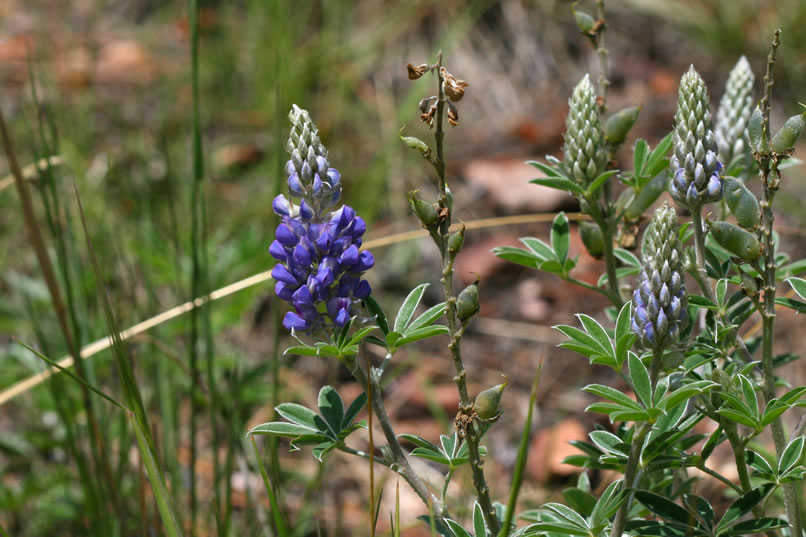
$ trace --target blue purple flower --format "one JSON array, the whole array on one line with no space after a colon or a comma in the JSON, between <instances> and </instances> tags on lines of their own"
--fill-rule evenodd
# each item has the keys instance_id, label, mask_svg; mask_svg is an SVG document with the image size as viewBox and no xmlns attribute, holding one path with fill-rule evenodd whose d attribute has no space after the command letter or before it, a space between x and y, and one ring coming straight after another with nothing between
<instances>
[{"instance_id":1,"label":"blue purple flower","mask_svg":"<svg viewBox=\"0 0 806 537\"><path fill-rule=\"evenodd\" d=\"M307 112L294 106L289 116L293 126L287 147L292 156L286 166L291 200L280 194L273 201L273 211L281 217L274 240L269 249L272 256L280 261L271 272L276 282L275 291L278 296L292 305L294 309L286 314L283 323L286 329L300 331L326 331L344 326L354 315L355 304L371 294L370 284L360 276L375 264L371 252L359 250L366 225L350 206L344 205L337 209L332 209L341 197L340 173L329 165L326 150L319 140L318 131Z\"/></svg>"}]
</instances>

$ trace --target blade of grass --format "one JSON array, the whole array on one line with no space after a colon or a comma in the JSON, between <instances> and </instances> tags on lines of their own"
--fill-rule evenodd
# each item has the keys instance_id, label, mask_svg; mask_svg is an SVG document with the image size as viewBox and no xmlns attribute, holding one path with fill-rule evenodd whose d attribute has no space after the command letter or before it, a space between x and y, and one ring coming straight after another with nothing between
<instances>
[{"instance_id":1,"label":"blade of grass","mask_svg":"<svg viewBox=\"0 0 806 537\"><path fill-rule=\"evenodd\" d=\"M522 484L525 466L527 461L530 441L533 410L535 408L539 384L541 376L544 360L541 356L531 389L529 402L529 406L523 429L515 466L513 470L513 475L509 498L506 508L501 530L498 537L508 537L511 529L511 524L513 519L519 492Z\"/></svg>"},{"instance_id":2,"label":"blade of grass","mask_svg":"<svg viewBox=\"0 0 806 537\"><path fill-rule=\"evenodd\" d=\"M253 447L255 456L264 484L270 503L275 527L275 531L278 537L288 537L288 532L282 517L282 513L278 501L262 460L261 455L257 446L254 436L250 437Z\"/></svg>"}]
</instances>

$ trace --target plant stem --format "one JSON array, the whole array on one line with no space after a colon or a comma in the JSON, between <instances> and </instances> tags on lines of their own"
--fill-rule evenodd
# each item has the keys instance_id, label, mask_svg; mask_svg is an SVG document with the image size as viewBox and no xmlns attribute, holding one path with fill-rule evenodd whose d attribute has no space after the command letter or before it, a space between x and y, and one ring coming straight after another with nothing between
<instances>
[{"instance_id":1,"label":"plant stem","mask_svg":"<svg viewBox=\"0 0 806 537\"><path fill-rule=\"evenodd\" d=\"M596 51L599 58L599 76L598 80L599 90L599 108L600 114L604 114L607 110L607 95L610 84L608 70L608 52L604 45L606 28L605 15L604 0L597 0L596 3L597 12Z\"/></svg>"},{"instance_id":2,"label":"plant stem","mask_svg":"<svg viewBox=\"0 0 806 537\"><path fill-rule=\"evenodd\" d=\"M438 518L444 517L444 509L440 500L429 491L419 476L410 465L393 429L390 419L383 403L382 394L376 378L371 371L366 372L360 367L358 360L354 360L350 368L353 375L360 385L364 387L369 387L371 393L367 395L371 402L372 410L377 418L388 444L393 460L387 465L403 477L428 507L433 507L435 513Z\"/></svg>"},{"instance_id":3,"label":"plant stem","mask_svg":"<svg viewBox=\"0 0 806 537\"><path fill-rule=\"evenodd\" d=\"M449 484L455 471L455 467L451 467L446 475L441 494L441 500L444 504L446 500L447 492Z\"/></svg>"},{"instance_id":4,"label":"plant stem","mask_svg":"<svg viewBox=\"0 0 806 537\"><path fill-rule=\"evenodd\" d=\"M644 441L652 426L647 422L643 422L636 425L636 431L631 443L627 464L625 468L622 490L633 487ZM624 533L630 498L625 499L615 516L611 530L610 537L621 537Z\"/></svg>"},{"instance_id":5,"label":"plant stem","mask_svg":"<svg viewBox=\"0 0 806 537\"><path fill-rule=\"evenodd\" d=\"M460 342L464 330L457 315L456 298L453 291L453 263L456 253L449 251L447 244L450 233L451 219L451 203L449 203L444 154L444 124L445 94L443 89L442 62L442 53L439 52L436 67L439 85L436 118L434 166L439 180L439 195L438 204L441 217L435 241L442 258L442 283L445 300L447 305L446 314L450 340L449 345L456 373L454 378L460 397L460 413L467 416L472 414L472 403L469 398L466 381L467 374L461 357ZM472 479L487 527L494 536L500 532L500 524L491 500L483 469L483 463L479 449L480 431L473 421L466 429L466 435Z\"/></svg>"},{"instance_id":6,"label":"plant stem","mask_svg":"<svg viewBox=\"0 0 806 537\"><path fill-rule=\"evenodd\" d=\"M778 169L778 156L774 154L770 159L769 134L770 99L774 81L773 76L777 49L780 44L780 30L776 30L768 57L767 68L764 80L764 96L761 102L763 118L762 130L765 147L761 148L762 154L758 156L760 173L763 187L761 205L762 210L761 237L763 256L763 286L762 337L762 368L764 380L764 393L767 403L775 398L775 379L773 371L773 352L776 282L775 243L773 239L774 216L771 206L780 181L780 173ZM789 483L784 486L785 505L793 537L800 537L802 533L802 525L799 506L797 483ZM779 459L786 446L786 438L781 419L777 418L771 425L772 434Z\"/></svg>"},{"instance_id":7,"label":"plant stem","mask_svg":"<svg viewBox=\"0 0 806 537\"><path fill-rule=\"evenodd\" d=\"M607 295L619 310L623 305L623 301L620 293L616 268L616 261L613 246L613 230L606 216L602 212L596 200L587 200L591 208L591 217L601 230L603 242L603 256L606 268L609 292Z\"/></svg>"}]
</instances>

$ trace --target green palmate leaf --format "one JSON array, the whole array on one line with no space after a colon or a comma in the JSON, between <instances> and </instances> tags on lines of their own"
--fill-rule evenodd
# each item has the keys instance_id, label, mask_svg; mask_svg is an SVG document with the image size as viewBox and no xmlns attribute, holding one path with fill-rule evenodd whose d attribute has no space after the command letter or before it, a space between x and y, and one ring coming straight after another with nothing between
<instances>
[{"instance_id":1,"label":"green palmate leaf","mask_svg":"<svg viewBox=\"0 0 806 537\"><path fill-rule=\"evenodd\" d=\"M318 402L319 411L335 436L341 431L344 417L344 411L343 402L340 396L336 390L330 386L325 386L319 391Z\"/></svg>"},{"instance_id":2,"label":"green palmate leaf","mask_svg":"<svg viewBox=\"0 0 806 537\"><path fill-rule=\"evenodd\" d=\"M754 384L745 376L740 374L738 376L747 406L753 415L753 417L757 419L759 417L758 402Z\"/></svg>"},{"instance_id":3,"label":"green palmate leaf","mask_svg":"<svg viewBox=\"0 0 806 537\"><path fill-rule=\"evenodd\" d=\"M730 525L749 512L765 498L773 489L776 486L772 484L765 484L752 490L738 498L728 509L723 517L720 521L717 527L717 532L719 533L729 527Z\"/></svg>"},{"instance_id":4,"label":"green palmate leaf","mask_svg":"<svg viewBox=\"0 0 806 537\"><path fill-rule=\"evenodd\" d=\"M800 463L803 454L804 446L804 439L803 435L791 440L784 450L778 463L778 474L781 475L785 473Z\"/></svg>"},{"instance_id":5,"label":"green palmate leaf","mask_svg":"<svg viewBox=\"0 0 806 537\"><path fill-rule=\"evenodd\" d=\"M305 435L311 435L321 437L320 442L327 441L328 437L317 429L293 423L281 422L270 422L258 425L249 430L248 435L255 435L260 434L286 437L290 438L294 438Z\"/></svg>"},{"instance_id":6,"label":"green palmate leaf","mask_svg":"<svg viewBox=\"0 0 806 537\"><path fill-rule=\"evenodd\" d=\"M510 247L497 247L492 250L493 254L501 258L514 263L531 268L537 268L543 260L538 257L533 253L520 248Z\"/></svg>"},{"instance_id":7,"label":"green palmate leaf","mask_svg":"<svg viewBox=\"0 0 806 537\"><path fill-rule=\"evenodd\" d=\"M697 533L692 534L692 528L686 524L678 524L662 521L640 520L632 520L627 523L625 527L626 531L634 535L658 537L695 537L703 534Z\"/></svg>"},{"instance_id":8,"label":"green palmate leaf","mask_svg":"<svg viewBox=\"0 0 806 537\"><path fill-rule=\"evenodd\" d=\"M399 347L412 342L417 341L439 335L449 333L448 327L443 325L431 325L409 331L395 342L395 346Z\"/></svg>"},{"instance_id":9,"label":"green palmate leaf","mask_svg":"<svg viewBox=\"0 0 806 537\"><path fill-rule=\"evenodd\" d=\"M590 197L594 196L598 191L611 177L620 172L617 170L610 170L604 172L594 179L588 187L586 193L587 196Z\"/></svg>"},{"instance_id":10,"label":"green palmate leaf","mask_svg":"<svg viewBox=\"0 0 806 537\"><path fill-rule=\"evenodd\" d=\"M731 420L754 429L759 429L760 425L749 412L730 409L719 409L717 413Z\"/></svg>"},{"instance_id":11,"label":"green palmate leaf","mask_svg":"<svg viewBox=\"0 0 806 537\"><path fill-rule=\"evenodd\" d=\"M627 455L629 448L619 437L607 431L597 430L588 434L594 444L606 452L622 455Z\"/></svg>"},{"instance_id":12,"label":"green palmate leaf","mask_svg":"<svg viewBox=\"0 0 806 537\"><path fill-rule=\"evenodd\" d=\"M614 254L616 258L626 265L636 268L641 269L641 263L639 259L633 254L627 250L620 248L614 249Z\"/></svg>"},{"instance_id":13,"label":"green palmate leaf","mask_svg":"<svg viewBox=\"0 0 806 537\"><path fill-rule=\"evenodd\" d=\"M440 442L442 447L443 453L451 459L455 458L459 442L458 441L458 434L454 433L454 435L440 435Z\"/></svg>"},{"instance_id":14,"label":"green palmate leaf","mask_svg":"<svg viewBox=\"0 0 806 537\"><path fill-rule=\"evenodd\" d=\"M575 183L566 178L558 177L547 177L545 178L537 178L530 181L530 183L536 184L564 191L568 192L578 197L585 195L583 189Z\"/></svg>"},{"instance_id":15,"label":"green palmate leaf","mask_svg":"<svg viewBox=\"0 0 806 537\"><path fill-rule=\"evenodd\" d=\"M794 310L799 313L806 313L806 302L803 302L789 298L785 297L780 297L775 299L775 303L789 308Z\"/></svg>"},{"instance_id":16,"label":"green palmate leaf","mask_svg":"<svg viewBox=\"0 0 806 537\"><path fill-rule=\"evenodd\" d=\"M445 522L450 529L454 537L473 537L473 535L465 529L458 523L450 519L445 519Z\"/></svg>"},{"instance_id":17,"label":"green palmate leaf","mask_svg":"<svg viewBox=\"0 0 806 537\"><path fill-rule=\"evenodd\" d=\"M596 320L589 316L584 314L577 314L578 317L586 332L592 336L597 342L604 353L611 356L615 357L615 351L611 341L605 330Z\"/></svg>"},{"instance_id":18,"label":"green palmate leaf","mask_svg":"<svg viewBox=\"0 0 806 537\"><path fill-rule=\"evenodd\" d=\"M378 327L375 326L366 326L355 332L343 346L340 350L342 353L348 349L355 347L365 338L373 331Z\"/></svg>"},{"instance_id":19,"label":"green palmate leaf","mask_svg":"<svg viewBox=\"0 0 806 537\"><path fill-rule=\"evenodd\" d=\"M312 448L312 454L319 462L323 462L323 457L335 448L337 444L333 441L327 441L317 445Z\"/></svg>"},{"instance_id":20,"label":"green palmate leaf","mask_svg":"<svg viewBox=\"0 0 806 537\"><path fill-rule=\"evenodd\" d=\"M581 528L589 528L587 521L580 515L572 509L564 505L557 503L548 503L543 506L543 509L549 510L559 517L562 520Z\"/></svg>"},{"instance_id":21,"label":"green palmate leaf","mask_svg":"<svg viewBox=\"0 0 806 537\"><path fill-rule=\"evenodd\" d=\"M534 160L530 160L525 162L525 163L533 166L539 169L549 177L564 177L558 170L551 166L547 164Z\"/></svg>"},{"instance_id":22,"label":"green palmate leaf","mask_svg":"<svg viewBox=\"0 0 806 537\"><path fill-rule=\"evenodd\" d=\"M647 169L643 172L648 175L657 175L662 169L655 171L665 159L671 148L673 143L673 132L670 132L660 141L647 160ZM667 167L663 164L663 168Z\"/></svg>"},{"instance_id":23,"label":"green palmate leaf","mask_svg":"<svg viewBox=\"0 0 806 537\"><path fill-rule=\"evenodd\" d=\"M693 517L688 511L664 497L644 490L639 490L635 492L635 498L651 511L662 518L671 521L688 526L693 522Z\"/></svg>"},{"instance_id":24,"label":"green palmate leaf","mask_svg":"<svg viewBox=\"0 0 806 537\"><path fill-rule=\"evenodd\" d=\"M786 280L797 294L802 299L806 300L806 279L795 277L791 277Z\"/></svg>"},{"instance_id":25,"label":"green palmate leaf","mask_svg":"<svg viewBox=\"0 0 806 537\"><path fill-rule=\"evenodd\" d=\"M534 523L526 528L522 536L534 536L548 532L553 536L558 534L561 535L577 535L586 536L590 535L590 530L585 526L581 526L565 521L547 519L542 521Z\"/></svg>"},{"instance_id":26,"label":"green palmate leaf","mask_svg":"<svg viewBox=\"0 0 806 537\"><path fill-rule=\"evenodd\" d=\"M399 310L394 323L393 330L402 333L404 332L421 300L424 293L429 284L428 283L419 285L412 290L403 302Z\"/></svg>"},{"instance_id":27,"label":"green palmate leaf","mask_svg":"<svg viewBox=\"0 0 806 537\"><path fill-rule=\"evenodd\" d=\"M639 358L634 354L629 357L628 365L630 374L631 382L636 393L646 408L652 407L651 394L651 386L648 371Z\"/></svg>"},{"instance_id":28,"label":"green palmate leaf","mask_svg":"<svg viewBox=\"0 0 806 537\"><path fill-rule=\"evenodd\" d=\"M583 388L583 390L614 402L637 411L642 410L641 406L635 401L623 393L615 389L605 385L597 384L592 384Z\"/></svg>"},{"instance_id":29,"label":"green palmate leaf","mask_svg":"<svg viewBox=\"0 0 806 537\"><path fill-rule=\"evenodd\" d=\"M292 403L283 403L274 408L280 416L293 423L307 427L311 429L318 430L316 422L317 414L308 408L298 404Z\"/></svg>"},{"instance_id":30,"label":"green palmate leaf","mask_svg":"<svg viewBox=\"0 0 806 537\"><path fill-rule=\"evenodd\" d=\"M646 164L649 151L649 147L646 141L642 139L638 139L635 144L634 149L634 173L637 175L642 175Z\"/></svg>"},{"instance_id":31,"label":"green palmate leaf","mask_svg":"<svg viewBox=\"0 0 806 537\"><path fill-rule=\"evenodd\" d=\"M540 239L532 237L523 237L518 240L522 243L542 261L551 260L558 260L555 251L548 245Z\"/></svg>"},{"instance_id":32,"label":"green palmate leaf","mask_svg":"<svg viewBox=\"0 0 806 537\"><path fill-rule=\"evenodd\" d=\"M758 453L752 450L745 450L745 457L748 465L756 471L763 474L767 474L771 476L775 476L775 471L764 457Z\"/></svg>"},{"instance_id":33,"label":"green palmate leaf","mask_svg":"<svg viewBox=\"0 0 806 537\"><path fill-rule=\"evenodd\" d=\"M668 412L695 395L702 394L719 385L710 381L695 381L695 382L685 385L668 394L662 402L660 406Z\"/></svg>"},{"instance_id":34,"label":"green palmate leaf","mask_svg":"<svg viewBox=\"0 0 806 537\"><path fill-rule=\"evenodd\" d=\"M557 259L563 264L567 257L570 240L570 229L568 220L564 212L559 212L555 217L551 227L550 238L551 244Z\"/></svg>"},{"instance_id":35,"label":"green palmate leaf","mask_svg":"<svg viewBox=\"0 0 806 537\"><path fill-rule=\"evenodd\" d=\"M343 430L352 424L353 421L360 411L366 406L367 400L367 393L361 393L349 406L345 412L341 425L341 429Z\"/></svg>"},{"instance_id":36,"label":"green palmate leaf","mask_svg":"<svg viewBox=\"0 0 806 537\"><path fill-rule=\"evenodd\" d=\"M689 295L688 300L689 304L695 306L712 310L718 310L720 309L718 305L707 298L703 296L697 295Z\"/></svg>"},{"instance_id":37,"label":"green palmate leaf","mask_svg":"<svg viewBox=\"0 0 806 537\"><path fill-rule=\"evenodd\" d=\"M755 518L738 523L730 528L729 535L739 535L761 533L776 529L789 527L788 522L780 518L766 517L761 518Z\"/></svg>"},{"instance_id":38,"label":"green palmate leaf","mask_svg":"<svg viewBox=\"0 0 806 537\"><path fill-rule=\"evenodd\" d=\"M693 494L684 494L683 499L684 505L696 516L701 525L709 528L713 527L714 521L714 512L712 507L708 501L701 497Z\"/></svg>"},{"instance_id":39,"label":"green palmate leaf","mask_svg":"<svg viewBox=\"0 0 806 537\"><path fill-rule=\"evenodd\" d=\"M590 517L593 528L609 522L610 517L614 515L626 497L626 490L622 489L623 480L619 479L610 484L601 495L591 513Z\"/></svg>"},{"instance_id":40,"label":"green palmate leaf","mask_svg":"<svg viewBox=\"0 0 806 537\"><path fill-rule=\"evenodd\" d=\"M586 516L590 516L592 513L596 505L596 498L589 492L584 491L579 488L573 487L575 488L567 488L562 491L563 496L566 501L572 508Z\"/></svg>"},{"instance_id":41,"label":"green palmate leaf","mask_svg":"<svg viewBox=\"0 0 806 537\"><path fill-rule=\"evenodd\" d=\"M483 514L482 509L479 503L475 501L473 518L475 537L486 537L487 533L486 527Z\"/></svg>"},{"instance_id":42,"label":"green palmate leaf","mask_svg":"<svg viewBox=\"0 0 806 537\"><path fill-rule=\"evenodd\" d=\"M377 322L384 334L386 334L390 332L388 321L384 312L380 305L371 295L363 299L370 314L374 316L375 322Z\"/></svg>"},{"instance_id":43,"label":"green palmate leaf","mask_svg":"<svg viewBox=\"0 0 806 537\"><path fill-rule=\"evenodd\" d=\"M447 307L445 301L430 308L410 323L407 328L407 334L417 329L429 326L435 322L439 317L443 315Z\"/></svg>"}]
</instances>

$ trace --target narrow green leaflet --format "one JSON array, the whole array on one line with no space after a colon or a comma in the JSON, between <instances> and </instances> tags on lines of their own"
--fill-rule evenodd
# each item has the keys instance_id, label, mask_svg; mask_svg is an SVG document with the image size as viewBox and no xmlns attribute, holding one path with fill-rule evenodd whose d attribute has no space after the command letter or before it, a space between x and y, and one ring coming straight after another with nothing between
<instances>
[{"instance_id":1,"label":"narrow green leaflet","mask_svg":"<svg viewBox=\"0 0 806 537\"><path fill-rule=\"evenodd\" d=\"M784 474L799 464L802 458L804 447L804 436L799 436L791 441L784 450L778 463L778 472L779 476Z\"/></svg>"},{"instance_id":2,"label":"narrow green leaflet","mask_svg":"<svg viewBox=\"0 0 806 537\"><path fill-rule=\"evenodd\" d=\"M553 327L565 335L571 340L563 342L558 346L572 350L589 358L592 363L610 366L616 370L620 370L620 363L613 345L604 328L590 316L580 314L578 317L583 326L584 331L568 325L558 325Z\"/></svg>"},{"instance_id":3,"label":"narrow green leaflet","mask_svg":"<svg viewBox=\"0 0 806 537\"><path fill-rule=\"evenodd\" d=\"M584 192L580 186L566 178L560 177L547 177L545 178L537 178L530 181L530 183L536 184L564 191L571 193L578 197L584 196Z\"/></svg>"},{"instance_id":4,"label":"narrow green leaflet","mask_svg":"<svg viewBox=\"0 0 806 537\"><path fill-rule=\"evenodd\" d=\"M797 294L802 299L806 300L806 279L795 277L791 277L786 280Z\"/></svg>"},{"instance_id":5,"label":"narrow green leaflet","mask_svg":"<svg viewBox=\"0 0 806 537\"><path fill-rule=\"evenodd\" d=\"M417 286L409 294L403 302L399 310L395 320L393 330L402 333L410 321L416 309L420 302L425 291L429 284L425 283Z\"/></svg>"},{"instance_id":6,"label":"narrow green leaflet","mask_svg":"<svg viewBox=\"0 0 806 537\"><path fill-rule=\"evenodd\" d=\"M631 354L628 364L631 382L636 393L646 408L652 407L650 378L647 370L640 359L635 354Z\"/></svg>"}]
</instances>

